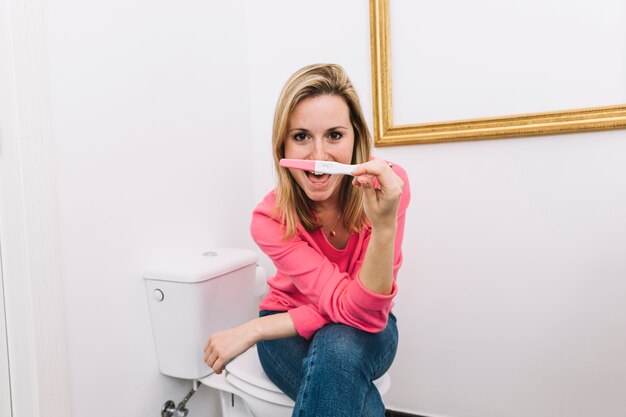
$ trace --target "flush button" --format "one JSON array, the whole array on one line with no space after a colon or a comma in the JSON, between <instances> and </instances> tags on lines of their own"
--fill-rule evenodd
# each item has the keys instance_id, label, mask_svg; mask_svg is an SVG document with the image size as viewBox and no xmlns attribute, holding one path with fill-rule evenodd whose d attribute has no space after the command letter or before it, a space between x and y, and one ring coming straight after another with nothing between
<instances>
[{"instance_id":1,"label":"flush button","mask_svg":"<svg viewBox=\"0 0 626 417\"><path fill-rule=\"evenodd\" d=\"M153 294L156 301L160 302L164 300L164 293L159 289L155 289Z\"/></svg>"},{"instance_id":2,"label":"flush button","mask_svg":"<svg viewBox=\"0 0 626 417\"><path fill-rule=\"evenodd\" d=\"M209 251L202 253L202 256L207 257L213 257L218 255L218 253L214 251Z\"/></svg>"}]
</instances>

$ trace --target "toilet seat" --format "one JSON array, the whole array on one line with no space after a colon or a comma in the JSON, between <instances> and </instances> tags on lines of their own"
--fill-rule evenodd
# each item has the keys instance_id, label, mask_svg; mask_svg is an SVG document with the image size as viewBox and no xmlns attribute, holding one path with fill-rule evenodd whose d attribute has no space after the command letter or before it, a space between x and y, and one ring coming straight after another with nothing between
<instances>
[{"instance_id":1,"label":"toilet seat","mask_svg":"<svg viewBox=\"0 0 626 417\"><path fill-rule=\"evenodd\" d=\"M294 407L294 402L275 385L266 375L260 363L255 345L251 348L230 362L226 366L226 380L235 387L245 393L262 400L283 406ZM388 373L386 373L374 382L381 395L385 394L390 387L391 381Z\"/></svg>"}]
</instances>

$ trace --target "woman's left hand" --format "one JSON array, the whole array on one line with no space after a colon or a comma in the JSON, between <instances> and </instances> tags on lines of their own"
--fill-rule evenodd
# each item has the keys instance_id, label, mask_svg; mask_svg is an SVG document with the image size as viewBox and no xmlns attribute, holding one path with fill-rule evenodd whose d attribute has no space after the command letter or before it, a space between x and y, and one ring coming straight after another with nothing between
<instances>
[{"instance_id":1,"label":"woman's left hand","mask_svg":"<svg viewBox=\"0 0 626 417\"><path fill-rule=\"evenodd\" d=\"M249 323L230 329L218 332L210 336L204 348L204 360L206 364L214 370L216 374L220 374L224 369L225 365L234 358L247 350L256 343L256 339Z\"/></svg>"},{"instance_id":2,"label":"woman's left hand","mask_svg":"<svg viewBox=\"0 0 626 417\"><path fill-rule=\"evenodd\" d=\"M359 165L353 172L353 185L362 187L364 191L364 207L365 213L374 227L378 225L390 225L395 224L400 199L404 183L400 177L393 171L389 163L381 159L373 159L365 163ZM375 177L381 188L375 188L373 180Z\"/></svg>"}]
</instances>

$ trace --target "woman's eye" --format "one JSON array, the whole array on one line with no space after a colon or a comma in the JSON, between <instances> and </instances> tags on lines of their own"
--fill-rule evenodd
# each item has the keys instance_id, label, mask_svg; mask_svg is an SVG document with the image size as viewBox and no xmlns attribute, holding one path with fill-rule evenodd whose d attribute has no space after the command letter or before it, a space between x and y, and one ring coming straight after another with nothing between
<instances>
[{"instance_id":1,"label":"woman's eye","mask_svg":"<svg viewBox=\"0 0 626 417\"><path fill-rule=\"evenodd\" d=\"M302 133L298 133L294 135L294 139L297 141L303 141L307 138L306 134Z\"/></svg>"},{"instance_id":2,"label":"woman's eye","mask_svg":"<svg viewBox=\"0 0 626 417\"><path fill-rule=\"evenodd\" d=\"M342 138L344 136L339 132L331 132L329 136L330 138L334 140L338 140Z\"/></svg>"}]
</instances>

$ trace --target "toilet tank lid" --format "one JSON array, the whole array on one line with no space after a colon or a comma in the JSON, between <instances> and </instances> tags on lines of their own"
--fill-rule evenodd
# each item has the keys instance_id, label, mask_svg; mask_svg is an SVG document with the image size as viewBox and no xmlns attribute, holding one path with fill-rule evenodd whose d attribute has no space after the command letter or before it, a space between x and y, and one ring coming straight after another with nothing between
<instances>
[{"instance_id":1,"label":"toilet tank lid","mask_svg":"<svg viewBox=\"0 0 626 417\"><path fill-rule=\"evenodd\" d=\"M147 280L152 280L189 283L196 283L205 281L228 273L256 263L257 258L256 253L250 250L234 248L219 248L217 249L202 251L181 255L173 255L158 260L146 267L143 274L143 278Z\"/></svg>"}]
</instances>

